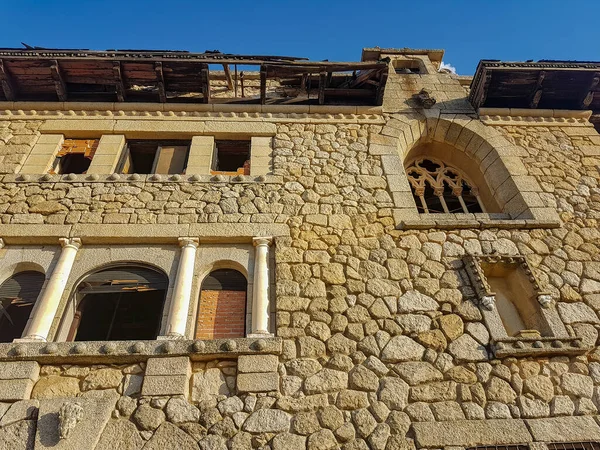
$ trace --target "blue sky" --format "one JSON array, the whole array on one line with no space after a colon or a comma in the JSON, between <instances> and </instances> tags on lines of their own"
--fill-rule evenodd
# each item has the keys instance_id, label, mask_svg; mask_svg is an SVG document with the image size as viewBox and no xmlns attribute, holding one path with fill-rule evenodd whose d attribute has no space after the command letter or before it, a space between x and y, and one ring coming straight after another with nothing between
<instances>
[{"instance_id":1,"label":"blue sky","mask_svg":"<svg viewBox=\"0 0 600 450\"><path fill-rule=\"evenodd\" d=\"M362 47L388 47L441 48L447 50L443 61L457 68L458 74L473 74L479 59L525 60L534 59L600 60L600 50L594 18L600 16L600 0L410 0L371 1L345 0L264 1L258 0L197 1L119 0L1 0L4 21L0 29L0 47L20 47L20 42L43 47L106 49L171 49L195 51L215 50L232 53L302 56L315 60L328 59L332 61L359 60Z\"/></svg>"}]
</instances>

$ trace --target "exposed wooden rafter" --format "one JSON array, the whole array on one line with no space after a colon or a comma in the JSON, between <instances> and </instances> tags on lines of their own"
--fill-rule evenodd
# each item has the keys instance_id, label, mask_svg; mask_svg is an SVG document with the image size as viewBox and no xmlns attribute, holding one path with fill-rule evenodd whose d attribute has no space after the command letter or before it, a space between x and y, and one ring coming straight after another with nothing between
<instances>
[{"instance_id":1,"label":"exposed wooden rafter","mask_svg":"<svg viewBox=\"0 0 600 450\"><path fill-rule=\"evenodd\" d=\"M67 101L67 88L63 77L61 71L60 66L57 60L52 60L50 68L51 73L54 83L56 92L58 99L62 102Z\"/></svg>"},{"instance_id":2,"label":"exposed wooden rafter","mask_svg":"<svg viewBox=\"0 0 600 450\"><path fill-rule=\"evenodd\" d=\"M116 92L117 98L119 102L124 102L126 98L126 94L121 68L121 63L116 60L113 64L113 73L115 77L115 82Z\"/></svg>"},{"instance_id":3,"label":"exposed wooden rafter","mask_svg":"<svg viewBox=\"0 0 600 450\"><path fill-rule=\"evenodd\" d=\"M321 106L325 103L325 92L327 85L327 71L323 70L321 70L319 76L319 86L318 101Z\"/></svg>"},{"instance_id":4,"label":"exposed wooden rafter","mask_svg":"<svg viewBox=\"0 0 600 450\"><path fill-rule=\"evenodd\" d=\"M542 85L546 75L545 71L541 70L538 75L537 81L535 86L532 92L529 103L530 108L537 108L543 94L543 90Z\"/></svg>"},{"instance_id":5,"label":"exposed wooden rafter","mask_svg":"<svg viewBox=\"0 0 600 450\"><path fill-rule=\"evenodd\" d=\"M201 87L203 96L202 103L210 103L210 78L209 69L207 64L203 64L200 72L201 78Z\"/></svg>"},{"instance_id":6,"label":"exposed wooden rafter","mask_svg":"<svg viewBox=\"0 0 600 450\"><path fill-rule=\"evenodd\" d=\"M267 71L267 67L263 65L260 70L260 104L263 105L266 103L266 91Z\"/></svg>"},{"instance_id":7,"label":"exposed wooden rafter","mask_svg":"<svg viewBox=\"0 0 600 450\"><path fill-rule=\"evenodd\" d=\"M224 72L227 84L228 90L233 90L233 82L230 69L229 64L223 64Z\"/></svg>"},{"instance_id":8,"label":"exposed wooden rafter","mask_svg":"<svg viewBox=\"0 0 600 450\"><path fill-rule=\"evenodd\" d=\"M158 92L160 102L164 104L167 100L164 78L162 62L155 62L154 67L156 75Z\"/></svg>"},{"instance_id":9,"label":"exposed wooden rafter","mask_svg":"<svg viewBox=\"0 0 600 450\"><path fill-rule=\"evenodd\" d=\"M375 104L379 106L383 104L383 100L385 88L387 82L388 76L388 71L383 71L381 74L378 86L377 87L376 101Z\"/></svg>"},{"instance_id":10,"label":"exposed wooden rafter","mask_svg":"<svg viewBox=\"0 0 600 450\"><path fill-rule=\"evenodd\" d=\"M2 86L2 89L7 100L12 101L16 100L16 89L10 75L5 68L4 61L0 59L0 82Z\"/></svg>"}]
</instances>

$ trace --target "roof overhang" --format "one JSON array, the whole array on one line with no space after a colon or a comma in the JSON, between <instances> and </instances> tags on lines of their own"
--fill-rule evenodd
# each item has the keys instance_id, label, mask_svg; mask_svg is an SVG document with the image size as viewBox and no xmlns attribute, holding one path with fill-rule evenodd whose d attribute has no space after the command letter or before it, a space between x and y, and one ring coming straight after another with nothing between
<instances>
[{"instance_id":1,"label":"roof overhang","mask_svg":"<svg viewBox=\"0 0 600 450\"><path fill-rule=\"evenodd\" d=\"M426 55L432 63L441 63L445 51L441 49L422 49L400 48L383 48L376 47L372 48L364 48L362 51L361 61L377 61L386 56L393 55L402 55L406 56L411 55Z\"/></svg>"}]
</instances>

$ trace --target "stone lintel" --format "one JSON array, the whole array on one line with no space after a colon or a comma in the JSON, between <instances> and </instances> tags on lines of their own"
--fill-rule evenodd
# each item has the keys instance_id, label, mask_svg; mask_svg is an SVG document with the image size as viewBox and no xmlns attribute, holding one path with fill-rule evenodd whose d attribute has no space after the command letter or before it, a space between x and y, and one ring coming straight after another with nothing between
<instances>
[{"instance_id":1,"label":"stone lintel","mask_svg":"<svg viewBox=\"0 0 600 450\"><path fill-rule=\"evenodd\" d=\"M589 416L568 416L561 417L525 420L528 426L534 439L538 441L551 442L590 441L596 441L600 440L600 428L593 418Z\"/></svg>"},{"instance_id":2,"label":"stone lintel","mask_svg":"<svg viewBox=\"0 0 600 450\"><path fill-rule=\"evenodd\" d=\"M243 373L255 373L276 372L278 367L278 359L277 355L243 355L238 358L238 372Z\"/></svg>"},{"instance_id":3,"label":"stone lintel","mask_svg":"<svg viewBox=\"0 0 600 450\"><path fill-rule=\"evenodd\" d=\"M501 445L520 444L530 442L532 438L523 420L511 419L491 419L489 420L461 420L442 422L423 422L413 423L412 427L414 431L417 448L441 448L449 446L459 446L468 447L480 445Z\"/></svg>"},{"instance_id":4,"label":"stone lintel","mask_svg":"<svg viewBox=\"0 0 600 450\"><path fill-rule=\"evenodd\" d=\"M237 388L239 392L264 392L277 391L279 388L279 376L277 372L270 372L266 373L240 373L237 377Z\"/></svg>"}]
</instances>

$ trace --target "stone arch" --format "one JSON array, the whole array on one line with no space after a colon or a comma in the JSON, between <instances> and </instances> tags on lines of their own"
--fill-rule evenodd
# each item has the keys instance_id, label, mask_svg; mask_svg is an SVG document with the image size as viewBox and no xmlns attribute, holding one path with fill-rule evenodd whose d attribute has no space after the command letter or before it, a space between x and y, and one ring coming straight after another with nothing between
<instances>
[{"instance_id":1,"label":"stone arch","mask_svg":"<svg viewBox=\"0 0 600 450\"><path fill-rule=\"evenodd\" d=\"M529 174L521 159L528 154L525 150L507 140L499 131L465 115L449 115L445 117L439 115L439 111L426 111L426 116L418 114L392 115L382 133L397 137L397 151L403 165L419 147L423 148L441 146L448 151L445 157L458 166L467 164L469 175L478 182L485 184L490 197L498 205L498 211L513 219L532 220L558 221L558 216L553 210L546 208L539 195L542 191L536 179Z\"/></svg>"},{"instance_id":2,"label":"stone arch","mask_svg":"<svg viewBox=\"0 0 600 450\"><path fill-rule=\"evenodd\" d=\"M74 283L71 293L73 299L74 313L64 320L64 326L68 327L67 340L116 340L153 339L158 336L162 317L165 307L167 290L169 286L169 277L163 270L153 264L128 260L99 265L88 271Z\"/></svg>"}]
</instances>

